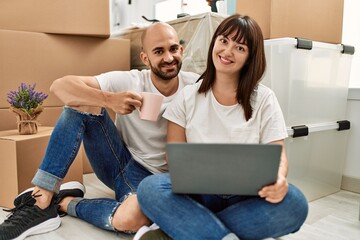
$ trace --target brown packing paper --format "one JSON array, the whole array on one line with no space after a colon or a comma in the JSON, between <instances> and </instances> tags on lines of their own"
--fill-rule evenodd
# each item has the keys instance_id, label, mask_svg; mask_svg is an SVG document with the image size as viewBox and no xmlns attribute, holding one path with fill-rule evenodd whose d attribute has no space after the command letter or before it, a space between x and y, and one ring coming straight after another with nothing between
<instances>
[{"instance_id":1,"label":"brown packing paper","mask_svg":"<svg viewBox=\"0 0 360 240\"><path fill-rule=\"evenodd\" d=\"M38 131L38 121L37 119L40 114L43 110L44 109L40 106L39 106L30 113L28 113L20 109L12 107L10 107L10 111L14 112L16 114L17 122L17 126L19 133L19 134L23 135L36 134Z\"/></svg>"}]
</instances>

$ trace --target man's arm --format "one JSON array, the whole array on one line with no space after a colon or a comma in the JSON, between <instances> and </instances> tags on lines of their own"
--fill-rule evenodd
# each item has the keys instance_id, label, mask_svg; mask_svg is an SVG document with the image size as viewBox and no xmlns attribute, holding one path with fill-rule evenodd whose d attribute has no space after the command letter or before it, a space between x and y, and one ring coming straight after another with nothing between
<instances>
[{"instance_id":1,"label":"man's arm","mask_svg":"<svg viewBox=\"0 0 360 240\"><path fill-rule=\"evenodd\" d=\"M142 98L138 93L130 91L121 92L115 93L102 91L98 82L96 78L92 76L65 76L54 81L49 90L54 93L65 105L72 107L87 106L102 107L106 107L110 108L115 112L121 114L128 114L132 112L136 107L140 107Z\"/></svg>"},{"instance_id":2,"label":"man's arm","mask_svg":"<svg viewBox=\"0 0 360 240\"><path fill-rule=\"evenodd\" d=\"M49 90L54 93L65 105L70 106L83 106L81 105L90 106L97 106L102 107L106 105L106 101L105 96L101 90L98 82L95 77L75 76L65 76L54 81Z\"/></svg>"}]
</instances>

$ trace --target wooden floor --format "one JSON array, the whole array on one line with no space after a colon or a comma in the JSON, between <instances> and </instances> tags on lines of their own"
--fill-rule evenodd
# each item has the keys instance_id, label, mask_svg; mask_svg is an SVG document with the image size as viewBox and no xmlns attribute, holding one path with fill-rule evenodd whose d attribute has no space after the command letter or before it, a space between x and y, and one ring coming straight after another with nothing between
<instances>
[{"instance_id":1,"label":"wooden floor","mask_svg":"<svg viewBox=\"0 0 360 240\"><path fill-rule=\"evenodd\" d=\"M360 225L359 216L360 194L356 194L348 191L339 191L339 192L317 200L310 202L310 208L309 215L305 223L299 232L277 239L280 240L360 240ZM105 239L109 240L116 239L132 239L132 235L118 234L99 229L81 220L68 216L62 218L62 224L60 228L55 231L45 234L29 237L28 240L65 240L63 239L77 240L81 239L92 240ZM84 177L84 182L87 190L86 197L113 197L113 193L109 190L101 183L97 179L93 174L86 174ZM0 210L0 222L2 222L8 213Z\"/></svg>"}]
</instances>

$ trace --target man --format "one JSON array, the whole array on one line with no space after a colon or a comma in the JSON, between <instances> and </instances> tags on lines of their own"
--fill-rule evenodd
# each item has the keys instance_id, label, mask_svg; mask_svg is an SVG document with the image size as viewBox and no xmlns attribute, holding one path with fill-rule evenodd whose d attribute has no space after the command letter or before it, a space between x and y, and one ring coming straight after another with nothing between
<instances>
[{"instance_id":1,"label":"man","mask_svg":"<svg viewBox=\"0 0 360 240\"><path fill-rule=\"evenodd\" d=\"M154 23L145 30L142 36L142 51L140 55L142 61L150 70L115 71L93 77L77 76L68 76L55 80L50 89L63 101L66 106L55 127L42 163L32 182L36 187L19 195L14 202L16 207L11 210L12 214L0 226L0 240L19 238L54 230L60 225L60 221L57 210L80 218L101 228L114 231L131 232L137 231L141 226L150 224L149 220L141 211L137 201L136 193L137 187L141 180L149 175L167 171L167 165L165 159L165 149L167 121L160 116L156 122L141 120L138 111L134 110L142 106L142 98L139 92L153 92L163 95L164 99L161 109L161 115L168 104L185 85L194 83L199 76L197 74L180 71L181 67L183 49L179 42L176 32L170 25L163 23ZM85 190L81 184L64 184L59 187L79 149L82 141L90 163L97 177L106 185L115 191L115 199L82 199ZM115 126L104 108L112 109L116 114Z\"/></svg>"}]
</instances>

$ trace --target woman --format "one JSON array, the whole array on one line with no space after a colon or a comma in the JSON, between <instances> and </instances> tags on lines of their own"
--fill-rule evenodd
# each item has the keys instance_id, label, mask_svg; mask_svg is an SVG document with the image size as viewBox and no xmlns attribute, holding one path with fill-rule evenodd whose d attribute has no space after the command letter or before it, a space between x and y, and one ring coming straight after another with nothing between
<instances>
[{"instance_id":1,"label":"woman","mask_svg":"<svg viewBox=\"0 0 360 240\"><path fill-rule=\"evenodd\" d=\"M275 95L270 89L259 83L265 70L266 65L262 32L257 23L248 16L234 15L225 19L219 26L215 32L210 45L207 61L207 68L196 84L185 87L182 92L166 111L163 117L169 120L167 142L236 143L258 143L279 144L283 146L277 182L272 185L263 187L256 196L220 195L196 195L176 194L172 193L169 174L161 174L148 177L141 182L138 191L138 199L144 213L173 239L261 239L269 237L279 237L297 231L306 219L308 208L307 202L303 194L294 186L288 183L286 179L288 168L288 163L284 147L284 140L287 136L286 127L282 113Z\"/></svg>"}]
</instances>

